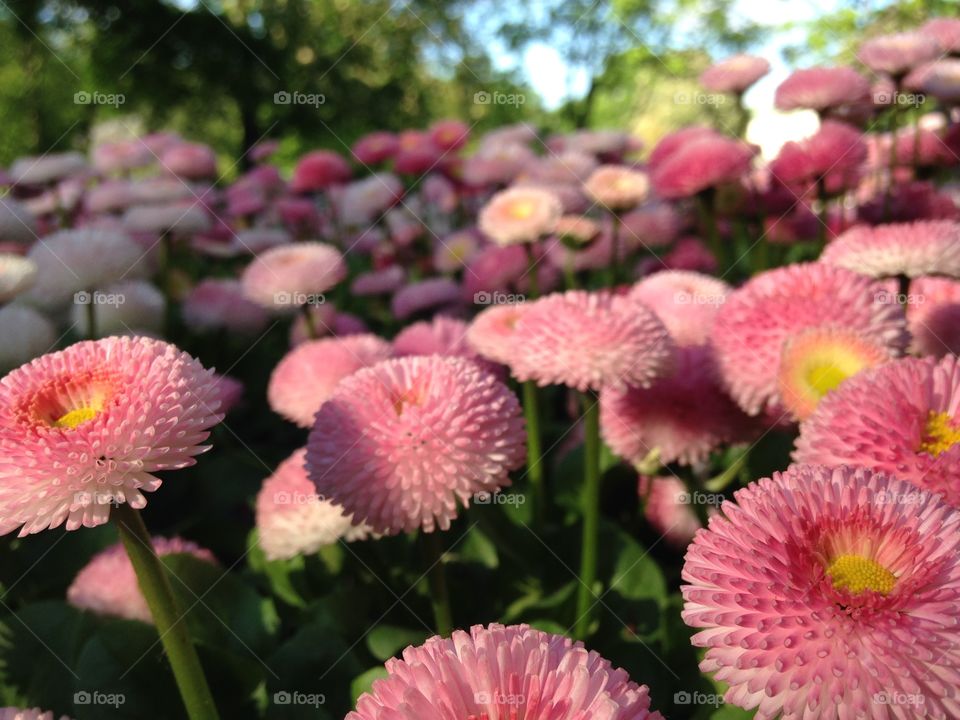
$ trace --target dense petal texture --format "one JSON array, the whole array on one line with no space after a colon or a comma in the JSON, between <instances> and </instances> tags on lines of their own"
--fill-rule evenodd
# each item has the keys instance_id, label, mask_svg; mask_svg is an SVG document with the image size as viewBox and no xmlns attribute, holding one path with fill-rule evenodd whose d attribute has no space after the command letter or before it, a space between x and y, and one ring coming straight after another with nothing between
<instances>
[{"instance_id":1,"label":"dense petal texture","mask_svg":"<svg viewBox=\"0 0 960 720\"><path fill-rule=\"evenodd\" d=\"M846 269L818 264L798 264L759 274L729 296L715 322L713 340L725 385L739 405L752 416L766 410L782 412L777 381L783 344L794 335L813 327L848 328L859 332L895 353L902 351L907 343L904 310L896 303L887 302L889 293L883 285Z\"/></svg>"},{"instance_id":2,"label":"dense petal texture","mask_svg":"<svg viewBox=\"0 0 960 720\"><path fill-rule=\"evenodd\" d=\"M448 528L458 512L457 500L466 506L474 494L493 492L510 483L508 472L521 466L525 457L525 433L518 400L496 377L468 359L435 356L392 359L362 370L341 382L331 398L321 407L308 440L307 472L320 494L345 508L359 522L367 522L377 533L392 534L423 528L426 532Z\"/></svg>"},{"instance_id":3,"label":"dense petal texture","mask_svg":"<svg viewBox=\"0 0 960 720\"><path fill-rule=\"evenodd\" d=\"M517 718L532 720L661 720L659 713L650 713L648 688L631 681L625 670L617 669L597 653L564 636L548 634L523 625L505 626L493 624L488 627L473 626L469 633L456 630L450 638L434 637L421 646L404 649L402 659L391 659L386 663L387 677L374 682L371 691L358 699L356 711L348 714L345 720L497 720Z\"/></svg>"},{"instance_id":4,"label":"dense petal texture","mask_svg":"<svg viewBox=\"0 0 960 720\"><path fill-rule=\"evenodd\" d=\"M945 497L952 504L960 506L960 369L956 355L947 355L940 361L932 358L899 360L863 372L845 382L821 401L813 415L802 424L794 455L795 461L833 466L857 465L892 474Z\"/></svg>"},{"instance_id":5,"label":"dense petal texture","mask_svg":"<svg viewBox=\"0 0 960 720\"><path fill-rule=\"evenodd\" d=\"M521 381L534 380L541 386L555 384L565 385L582 391L621 388L628 385L643 387L672 370L674 358L674 344L663 324L649 308L631 296L617 296L607 292L568 291L547 296L525 306L517 321L513 346L515 351L508 364L514 376Z\"/></svg>"},{"instance_id":6,"label":"dense petal texture","mask_svg":"<svg viewBox=\"0 0 960 720\"><path fill-rule=\"evenodd\" d=\"M930 274L937 274L960 277L960 223L944 220L933 220L908 223L897 223L878 226L858 226L849 230L828 245L822 254L821 261L876 277L882 277L903 275L914 277Z\"/></svg>"},{"instance_id":7,"label":"dense petal texture","mask_svg":"<svg viewBox=\"0 0 960 720\"><path fill-rule=\"evenodd\" d=\"M68 530L107 523L111 504L125 502L138 509L147 504L143 492L156 490L161 481L153 473L194 465L194 456L205 451L210 428L220 422L220 390L212 372L171 344L142 337L117 337L78 343L62 351L45 355L10 373L0 381L0 535L20 528L21 536L65 524Z\"/></svg>"},{"instance_id":8,"label":"dense petal texture","mask_svg":"<svg viewBox=\"0 0 960 720\"><path fill-rule=\"evenodd\" d=\"M740 490L689 546L683 571L684 621L700 631L692 638L696 646L708 648L700 669L729 684L725 701L744 708L757 708L757 720L809 720L956 718L960 715L960 654L957 619L960 600L960 512L907 482L862 468L797 466Z\"/></svg>"},{"instance_id":9,"label":"dense petal texture","mask_svg":"<svg viewBox=\"0 0 960 720\"><path fill-rule=\"evenodd\" d=\"M245 269L242 279L243 289L248 298L264 307L280 310L294 310L301 305L323 303L322 295L342 280L346 274L346 267L342 255L335 247L321 243L303 242L273 248L261 254Z\"/></svg>"}]
</instances>

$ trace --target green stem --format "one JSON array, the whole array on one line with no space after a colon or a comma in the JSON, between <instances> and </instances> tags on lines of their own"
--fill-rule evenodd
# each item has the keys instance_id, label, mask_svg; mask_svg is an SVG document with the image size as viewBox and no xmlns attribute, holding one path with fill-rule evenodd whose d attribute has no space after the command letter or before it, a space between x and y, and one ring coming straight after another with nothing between
<instances>
[{"instance_id":1,"label":"green stem","mask_svg":"<svg viewBox=\"0 0 960 720\"><path fill-rule=\"evenodd\" d=\"M714 204L714 193L711 188L697 195L697 205L703 232L706 237L709 246L717 261L718 268L721 272L726 269L724 265L724 255L716 219Z\"/></svg>"},{"instance_id":2,"label":"green stem","mask_svg":"<svg viewBox=\"0 0 960 720\"><path fill-rule=\"evenodd\" d=\"M314 340L319 337L315 320L311 311L311 306L306 304L301 306L301 312L304 318L308 338Z\"/></svg>"},{"instance_id":3,"label":"green stem","mask_svg":"<svg viewBox=\"0 0 960 720\"><path fill-rule=\"evenodd\" d=\"M199 659L190 637L185 620L178 609L166 571L153 549L150 536L138 511L128 504L124 503L117 506L113 511L121 539L136 573L140 587L149 607L190 720L215 720L219 717Z\"/></svg>"},{"instance_id":4,"label":"green stem","mask_svg":"<svg viewBox=\"0 0 960 720\"><path fill-rule=\"evenodd\" d=\"M423 545L424 561L426 565L437 634L448 638L453 630L452 614L444 565L442 560L444 552L440 533L435 531L431 533L421 533Z\"/></svg>"},{"instance_id":5,"label":"green stem","mask_svg":"<svg viewBox=\"0 0 960 720\"><path fill-rule=\"evenodd\" d=\"M827 243L827 234L829 219L827 194L824 177L820 177L817 181L817 193L820 205L819 211L818 234L818 239L819 251L822 252Z\"/></svg>"},{"instance_id":6,"label":"green stem","mask_svg":"<svg viewBox=\"0 0 960 720\"><path fill-rule=\"evenodd\" d=\"M95 302L95 293L92 291L88 293L89 302L86 307L87 333L87 337L92 340L97 339L98 333Z\"/></svg>"},{"instance_id":7,"label":"green stem","mask_svg":"<svg viewBox=\"0 0 960 720\"><path fill-rule=\"evenodd\" d=\"M600 480L599 401L594 393L584 393L583 398L585 439L584 454L584 482L582 503L584 516L581 555L580 584L578 589L577 618L574 634L577 639L585 639L589 632L594 601L594 587L597 576L597 559L598 553Z\"/></svg>"},{"instance_id":8,"label":"green stem","mask_svg":"<svg viewBox=\"0 0 960 720\"><path fill-rule=\"evenodd\" d=\"M545 519L545 511L546 495L544 487L544 471L542 455L542 443L539 418L538 388L534 381L530 380L523 383L523 404L526 422L528 458L527 465L527 472L530 482L535 523L538 527L542 527Z\"/></svg>"},{"instance_id":9,"label":"green stem","mask_svg":"<svg viewBox=\"0 0 960 720\"><path fill-rule=\"evenodd\" d=\"M528 262L528 269L527 274L529 286L529 299L536 299L539 295L539 285L536 267L537 263L536 255L533 243L526 243L525 246Z\"/></svg>"}]
</instances>

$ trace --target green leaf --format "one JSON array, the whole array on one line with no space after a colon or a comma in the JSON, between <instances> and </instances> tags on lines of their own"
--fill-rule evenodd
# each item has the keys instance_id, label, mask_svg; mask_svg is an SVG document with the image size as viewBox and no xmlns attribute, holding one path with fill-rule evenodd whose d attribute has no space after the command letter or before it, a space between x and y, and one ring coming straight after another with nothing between
<instances>
[{"instance_id":1,"label":"green leaf","mask_svg":"<svg viewBox=\"0 0 960 720\"><path fill-rule=\"evenodd\" d=\"M371 668L353 680L351 684L351 689L352 705L355 706L358 698L365 693L369 692L374 681L387 677L386 667L380 666L376 666Z\"/></svg>"},{"instance_id":2,"label":"green leaf","mask_svg":"<svg viewBox=\"0 0 960 720\"><path fill-rule=\"evenodd\" d=\"M476 562L489 569L495 569L500 565L496 546L483 532L479 527L474 526L462 541L457 545L455 555L469 562Z\"/></svg>"},{"instance_id":3,"label":"green leaf","mask_svg":"<svg viewBox=\"0 0 960 720\"><path fill-rule=\"evenodd\" d=\"M427 635L423 630L416 630L390 625L380 625L370 631L366 638L366 645L373 656L379 660L384 661L394 656L401 650L410 645L419 645L426 639Z\"/></svg>"},{"instance_id":4,"label":"green leaf","mask_svg":"<svg viewBox=\"0 0 960 720\"><path fill-rule=\"evenodd\" d=\"M304 566L304 558L300 556L286 560L268 560L259 544L257 531L253 529L248 538L248 551L247 560L251 569L265 577L270 592L288 604L297 607L306 607L306 602L294 585L294 576L303 572Z\"/></svg>"},{"instance_id":5,"label":"green leaf","mask_svg":"<svg viewBox=\"0 0 960 720\"><path fill-rule=\"evenodd\" d=\"M621 597L631 600L652 599L661 605L666 601L667 593L666 584L659 567L647 550L628 536L623 535L624 546L618 556L608 590L618 593Z\"/></svg>"}]
</instances>

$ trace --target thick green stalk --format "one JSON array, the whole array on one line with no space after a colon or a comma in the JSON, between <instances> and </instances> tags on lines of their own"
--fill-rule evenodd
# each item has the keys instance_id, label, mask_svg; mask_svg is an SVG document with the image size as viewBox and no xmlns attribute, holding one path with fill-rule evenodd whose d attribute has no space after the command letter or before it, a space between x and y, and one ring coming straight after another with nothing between
<instances>
[{"instance_id":1,"label":"thick green stalk","mask_svg":"<svg viewBox=\"0 0 960 720\"><path fill-rule=\"evenodd\" d=\"M152 547L150 536L138 511L124 503L117 506L113 511L121 539L135 571L140 587L149 607L190 720L217 720L219 716L195 648L190 638L186 623L178 609L166 571Z\"/></svg>"},{"instance_id":2,"label":"thick green stalk","mask_svg":"<svg viewBox=\"0 0 960 720\"><path fill-rule=\"evenodd\" d=\"M599 401L595 394L587 393L583 395L585 440L584 451L584 482L582 499L583 519L580 578L577 606L577 619L575 627L575 638L585 639L589 631L591 620L591 609L594 603L594 586L596 582L600 509L600 451L599 428Z\"/></svg>"},{"instance_id":3,"label":"thick green stalk","mask_svg":"<svg viewBox=\"0 0 960 720\"><path fill-rule=\"evenodd\" d=\"M95 300L95 292L88 292L88 299L89 301L86 307L87 333L87 337L92 340L97 339L98 335Z\"/></svg>"},{"instance_id":4,"label":"thick green stalk","mask_svg":"<svg viewBox=\"0 0 960 720\"><path fill-rule=\"evenodd\" d=\"M542 528L545 518L545 511L546 495L544 485L544 470L542 452L542 440L540 428L539 415L538 387L534 381L528 380L523 383L523 405L526 422L527 438L527 473L530 483L535 524Z\"/></svg>"},{"instance_id":5,"label":"thick green stalk","mask_svg":"<svg viewBox=\"0 0 960 720\"><path fill-rule=\"evenodd\" d=\"M304 319L307 335L309 339L314 340L319 337L315 319L314 319L310 304L301 305L301 311Z\"/></svg>"},{"instance_id":6,"label":"thick green stalk","mask_svg":"<svg viewBox=\"0 0 960 720\"><path fill-rule=\"evenodd\" d=\"M535 250L533 242L525 244L528 262L528 269L527 273L529 288L529 299L536 299L539 295L539 284L536 266L537 262Z\"/></svg>"},{"instance_id":7,"label":"thick green stalk","mask_svg":"<svg viewBox=\"0 0 960 720\"><path fill-rule=\"evenodd\" d=\"M424 555L424 560L430 588L430 596L433 609L437 634L448 638L453 630L453 626L451 608L445 570L442 559L444 551L441 538L439 532L435 531L431 533L421 533Z\"/></svg>"}]
</instances>

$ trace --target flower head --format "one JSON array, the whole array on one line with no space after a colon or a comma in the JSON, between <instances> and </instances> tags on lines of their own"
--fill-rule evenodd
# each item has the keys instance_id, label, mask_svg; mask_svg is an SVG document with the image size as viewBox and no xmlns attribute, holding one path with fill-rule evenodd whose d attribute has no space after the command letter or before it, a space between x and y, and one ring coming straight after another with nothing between
<instances>
[{"instance_id":1,"label":"flower head","mask_svg":"<svg viewBox=\"0 0 960 720\"><path fill-rule=\"evenodd\" d=\"M656 192L661 198L673 199L689 197L709 188L737 180L749 170L755 151L745 143L711 133L689 139L651 170L651 181Z\"/></svg>"},{"instance_id":2,"label":"flower head","mask_svg":"<svg viewBox=\"0 0 960 720\"><path fill-rule=\"evenodd\" d=\"M16 254L6 253L0 253L0 302L6 302L12 299L31 286L36 278L37 266L32 260Z\"/></svg>"},{"instance_id":3,"label":"flower head","mask_svg":"<svg viewBox=\"0 0 960 720\"><path fill-rule=\"evenodd\" d=\"M317 242L302 242L272 248L258 256L246 268L241 279L245 295L251 300L269 309L292 311L303 305L323 301L315 299L340 282L346 276L346 267L341 253L332 246Z\"/></svg>"},{"instance_id":4,"label":"flower head","mask_svg":"<svg viewBox=\"0 0 960 720\"><path fill-rule=\"evenodd\" d=\"M725 386L741 407L751 415L757 415L766 409L774 413L782 412L778 386L781 353L787 340L810 328L842 328L856 331L895 354L906 348L905 314L899 304L887 302L888 292L884 285L846 269L811 263L791 265L757 275L728 296L715 321L712 338Z\"/></svg>"},{"instance_id":5,"label":"flower head","mask_svg":"<svg viewBox=\"0 0 960 720\"><path fill-rule=\"evenodd\" d=\"M633 208L641 203L647 196L650 184L646 174L622 165L603 165L593 171L584 184L584 189L595 201L612 210L621 210Z\"/></svg>"},{"instance_id":6,"label":"flower head","mask_svg":"<svg viewBox=\"0 0 960 720\"><path fill-rule=\"evenodd\" d=\"M354 526L341 507L318 495L305 470L305 449L299 449L281 463L270 477L266 479L256 499L256 522L260 544L269 560L288 559L298 555L315 553L321 547L332 544L343 538L349 541L363 539L370 533L368 528Z\"/></svg>"},{"instance_id":7,"label":"flower head","mask_svg":"<svg viewBox=\"0 0 960 720\"><path fill-rule=\"evenodd\" d=\"M42 314L29 306L14 304L10 304L0 308L0 336L5 340L0 345L0 371L6 372L23 364L49 351L55 346L58 333L51 322Z\"/></svg>"},{"instance_id":8,"label":"flower head","mask_svg":"<svg viewBox=\"0 0 960 720\"><path fill-rule=\"evenodd\" d=\"M659 271L642 280L631 289L630 295L653 310L665 325L678 345L696 345L708 343L716 316L732 289L728 284L716 278L696 272L677 270Z\"/></svg>"},{"instance_id":9,"label":"flower head","mask_svg":"<svg viewBox=\"0 0 960 720\"><path fill-rule=\"evenodd\" d=\"M67 600L73 606L102 615L114 616L153 624L153 619L146 600L140 589L134 568L122 544L118 543L98 553L80 570L67 591ZM195 543L178 538L153 537L152 542L154 552L160 557L173 554L189 554L202 561L215 564L216 560L210 551L202 548Z\"/></svg>"},{"instance_id":10,"label":"flower head","mask_svg":"<svg viewBox=\"0 0 960 720\"><path fill-rule=\"evenodd\" d=\"M518 319L513 344L514 352L508 363L512 373L519 381L534 380L540 385L561 384L584 391L633 385L646 388L654 379L671 371L674 358L674 347L667 330L653 312L638 300L628 296L617 296L608 292L569 291L550 295L526 304Z\"/></svg>"},{"instance_id":11,"label":"flower head","mask_svg":"<svg viewBox=\"0 0 960 720\"><path fill-rule=\"evenodd\" d=\"M552 720L662 720L659 713L649 711L648 687L634 684L623 669L615 669L607 659L564 636L548 634L525 625L505 626L494 624L487 627L475 626L468 632L456 630L450 638L432 637L421 646L406 648L401 659L392 659L386 662L387 677L374 682L372 690L358 699L356 711L348 714L345 720L423 720L427 718L490 720L497 718L540 718Z\"/></svg>"},{"instance_id":12,"label":"flower head","mask_svg":"<svg viewBox=\"0 0 960 720\"><path fill-rule=\"evenodd\" d=\"M816 410L801 426L794 453L795 461L831 466L856 465L891 474L944 497L949 503L960 506L960 369L956 355L948 355L938 361L934 358L897 360L860 373L845 382L821 401Z\"/></svg>"},{"instance_id":13,"label":"flower head","mask_svg":"<svg viewBox=\"0 0 960 720\"><path fill-rule=\"evenodd\" d=\"M495 376L467 359L433 356L390 359L344 379L318 412L307 444L307 470L319 493L345 508L358 522L366 522L378 533L395 534L420 528L427 532L448 529L458 512L457 502L467 505L474 494L493 492L510 483L508 472L519 467L525 459L525 434L518 400Z\"/></svg>"},{"instance_id":14,"label":"flower head","mask_svg":"<svg viewBox=\"0 0 960 720\"><path fill-rule=\"evenodd\" d=\"M44 355L0 379L0 535L19 528L21 536L65 524L68 530L105 524L112 503L126 502L136 509L147 504L143 492L156 490L162 482L153 473L194 465L194 456L205 451L210 428L220 422L218 385L212 373L171 344L143 337L116 337L78 343L60 352Z\"/></svg>"},{"instance_id":15,"label":"flower head","mask_svg":"<svg viewBox=\"0 0 960 720\"><path fill-rule=\"evenodd\" d=\"M349 166L342 156L334 152L323 150L318 150L307 154L302 157L295 168L290 187L295 192L308 192L324 190L333 185L344 182L350 178L351 171Z\"/></svg>"},{"instance_id":16,"label":"flower head","mask_svg":"<svg viewBox=\"0 0 960 720\"><path fill-rule=\"evenodd\" d=\"M728 93L742 93L770 71L770 63L764 58L743 54L739 54L716 63L701 74L699 80L702 86L711 92Z\"/></svg>"},{"instance_id":17,"label":"flower head","mask_svg":"<svg viewBox=\"0 0 960 720\"><path fill-rule=\"evenodd\" d=\"M929 355L940 357L950 353L960 355L960 281L945 278L926 277L916 279L911 283L906 313L912 340L911 350L918 355Z\"/></svg>"},{"instance_id":18,"label":"flower head","mask_svg":"<svg viewBox=\"0 0 960 720\"><path fill-rule=\"evenodd\" d=\"M392 353L390 344L375 335L360 334L339 338L327 338L300 343L280 361L271 375L267 391L267 398L271 409L301 427L308 428L312 426L315 414L324 402L331 396L341 380L362 368L367 367L390 357Z\"/></svg>"},{"instance_id":19,"label":"flower head","mask_svg":"<svg viewBox=\"0 0 960 720\"><path fill-rule=\"evenodd\" d=\"M828 245L821 256L821 262L842 267L875 277L888 277L902 275L913 277L929 274L937 274L960 277L960 223L948 220L932 220L909 223L893 223L874 227L862 225L850 229Z\"/></svg>"},{"instance_id":20,"label":"flower head","mask_svg":"<svg viewBox=\"0 0 960 720\"><path fill-rule=\"evenodd\" d=\"M501 246L533 242L552 231L563 212L563 206L553 193L533 187L518 187L503 191L493 196L480 212L478 222L481 231Z\"/></svg>"},{"instance_id":21,"label":"flower head","mask_svg":"<svg viewBox=\"0 0 960 720\"><path fill-rule=\"evenodd\" d=\"M775 106L781 110L809 109L823 111L850 104L866 99L870 92L870 82L850 67L815 67L795 71L777 87L775 98Z\"/></svg>"},{"instance_id":22,"label":"flower head","mask_svg":"<svg viewBox=\"0 0 960 720\"><path fill-rule=\"evenodd\" d=\"M438 277L411 283L403 287L394 294L391 303L392 312L397 319L406 319L418 313L442 308L458 304L461 299L460 289L456 282L446 278Z\"/></svg>"},{"instance_id":23,"label":"flower head","mask_svg":"<svg viewBox=\"0 0 960 720\"><path fill-rule=\"evenodd\" d=\"M474 318L467 331L467 339L471 346L482 356L495 362L508 365L514 354L517 322L527 306L522 304L513 304L495 305L486 309Z\"/></svg>"},{"instance_id":24,"label":"flower head","mask_svg":"<svg viewBox=\"0 0 960 720\"><path fill-rule=\"evenodd\" d=\"M896 77L904 74L915 67L938 57L942 50L935 36L917 31L878 36L865 41L861 44L857 54L858 59L872 70Z\"/></svg>"},{"instance_id":25,"label":"flower head","mask_svg":"<svg viewBox=\"0 0 960 720\"><path fill-rule=\"evenodd\" d=\"M953 718L960 714L956 688L960 680L960 647L956 642L955 616L960 606L960 512L906 482L862 468L797 466L736 492L736 503L723 503L723 517L714 517L688 548L683 574L684 622L701 631L692 637L694 645L707 648L700 668L728 685L726 702L756 711L757 720L783 720L863 718ZM913 704L886 705L888 696L919 697Z\"/></svg>"},{"instance_id":26,"label":"flower head","mask_svg":"<svg viewBox=\"0 0 960 720\"><path fill-rule=\"evenodd\" d=\"M239 280L216 278L205 278L193 287L184 299L181 310L185 324L195 332L208 332L222 329L242 335L252 335L260 332L269 324L270 316L262 306L250 300L244 295L242 285Z\"/></svg>"}]
</instances>

